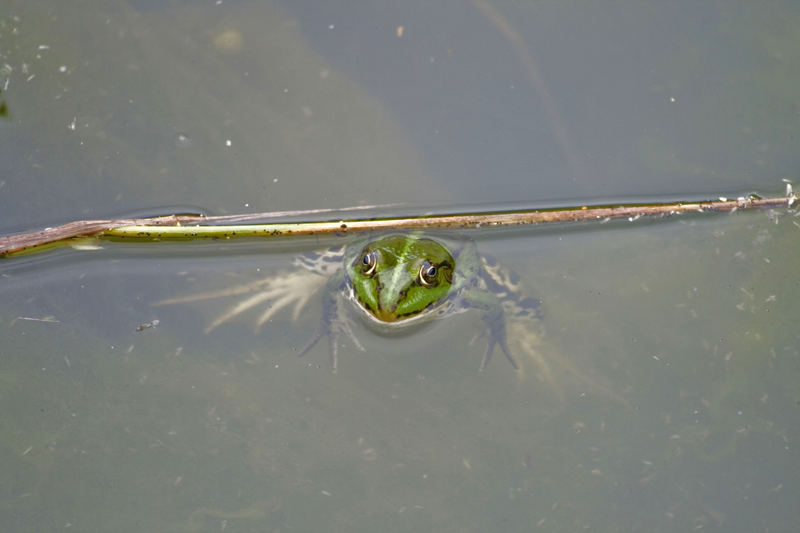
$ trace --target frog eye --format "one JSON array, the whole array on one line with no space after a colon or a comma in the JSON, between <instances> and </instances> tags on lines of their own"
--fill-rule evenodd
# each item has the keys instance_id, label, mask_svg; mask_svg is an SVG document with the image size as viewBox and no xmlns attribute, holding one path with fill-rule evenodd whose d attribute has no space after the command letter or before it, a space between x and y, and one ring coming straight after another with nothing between
<instances>
[{"instance_id":1,"label":"frog eye","mask_svg":"<svg viewBox=\"0 0 800 533\"><path fill-rule=\"evenodd\" d=\"M430 287L436 284L438 271L437 267L426 260L421 265L418 277L419 283L423 286Z\"/></svg>"},{"instance_id":2,"label":"frog eye","mask_svg":"<svg viewBox=\"0 0 800 533\"><path fill-rule=\"evenodd\" d=\"M370 277L374 275L377 267L378 261L377 253L373 250L368 252L363 255L360 261L361 269L361 273L366 276Z\"/></svg>"}]
</instances>

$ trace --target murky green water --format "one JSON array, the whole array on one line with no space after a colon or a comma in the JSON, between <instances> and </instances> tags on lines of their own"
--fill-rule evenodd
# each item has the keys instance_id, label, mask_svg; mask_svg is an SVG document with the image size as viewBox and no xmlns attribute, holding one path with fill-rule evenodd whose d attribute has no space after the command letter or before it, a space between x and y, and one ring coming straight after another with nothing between
<instances>
[{"instance_id":1,"label":"murky green water","mask_svg":"<svg viewBox=\"0 0 800 533\"><path fill-rule=\"evenodd\" d=\"M516 373L499 357L479 374L482 343L469 343L481 320L469 312L400 336L385 337L356 322L366 353L342 340L339 374L331 375L324 345L300 359L296 354L314 332L321 309L314 301L295 323L283 312L255 333L251 313L204 334L205 327L237 298L155 307L159 300L253 281L288 270L292 255L328 243L109 244L97 252L68 250L0 262L0 523L3 531L684 531L793 531L798 518L800 367L798 249L800 217L783 210L478 234L478 247L519 273L530 294L543 300L545 333L538 360L522 356L523 371ZM436 7L236 3L73 2L11 2L0 16L0 98L8 112L0 118L0 227L4 233L63 222L175 206L197 206L221 213L404 202L412 210L433 205L577 201L665 194L679 197L749 189L781 191L781 178L797 176L796 123L786 118L797 105L797 8L669 7L636 3L446 3ZM530 79L531 60L550 97Z\"/></svg>"},{"instance_id":2,"label":"murky green water","mask_svg":"<svg viewBox=\"0 0 800 533\"><path fill-rule=\"evenodd\" d=\"M479 244L522 272L526 285L545 301L546 342L540 351L551 367L553 381L543 380L537 362L523 357L524 372L516 374L500 359L478 374L482 347L468 342L480 319L467 313L401 337L381 337L357 323L366 354L343 341L339 374L331 375L324 345L301 359L295 354L314 330L320 309L313 305L295 324L281 314L255 335L253 313L204 335L203 328L228 306L224 301L160 308L150 304L164 297L251 281L287 267L287 254L258 253L254 247L192 255L133 254L117 245L90 258L75 255L63 265L8 271L4 283L2 396L4 401L2 436L5 479L2 513L18 531L55 528L188 531L245 530L448 530L527 529L538 522L545 530L642 528L666 531L700 526L722 530L734 524L788 531L794 519L799 364L796 301L797 228L786 215L776 225L762 212L651 224L625 224L594 230L531 233ZM159 319L157 327L138 332L136 326Z\"/></svg>"}]
</instances>

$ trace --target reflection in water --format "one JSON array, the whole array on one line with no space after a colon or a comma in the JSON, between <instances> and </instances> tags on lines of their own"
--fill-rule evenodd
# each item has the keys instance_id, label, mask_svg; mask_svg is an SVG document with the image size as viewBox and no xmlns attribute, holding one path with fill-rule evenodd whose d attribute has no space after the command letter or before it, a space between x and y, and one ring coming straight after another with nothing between
<instances>
[{"instance_id":1,"label":"reflection in water","mask_svg":"<svg viewBox=\"0 0 800 533\"><path fill-rule=\"evenodd\" d=\"M534 60L533 53L520 34L506 18L486 0L472 0L473 4L483 12L487 18L508 41L522 65L531 86L540 100L551 127L558 146L573 177L581 179L588 177L581 155L581 151L577 147L556 101L552 96L550 91Z\"/></svg>"}]
</instances>

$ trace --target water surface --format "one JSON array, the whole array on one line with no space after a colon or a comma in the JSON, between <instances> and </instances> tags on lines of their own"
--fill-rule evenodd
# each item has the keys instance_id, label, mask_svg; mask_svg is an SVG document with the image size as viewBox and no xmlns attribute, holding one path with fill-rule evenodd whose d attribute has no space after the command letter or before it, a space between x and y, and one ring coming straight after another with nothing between
<instances>
[{"instance_id":1,"label":"water surface","mask_svg":"<svg viewBox=\"0 0 800 533\"><path fill-rule=\"evenodd\" d=\"M0 519L5 531L558 531L793 530L797 522L798 436L798 216L779 211L475 233L479 248L519 273L528 293L543 300L543 335L537 358L517 353L524 369L517 373L499 356L481 373L480 318L469 312L400 336L380 336L357 321L355 331L367 352L341 340L339 373L331 375L325 345L296 357L317 326L320 305L314 298L296 322L285 311L254 332L252 312L205 334L206 326L237 298L155 307L160 300L284 275L294 254L328 245L329 241L163 244L108 243L97 251L65 250L0 262L0 464ZM781 178L797 176L798 14L796 5L605 2L282 3L246 2L12 2L0 17L0 160L0 232L30 230L75 219L190 208L222 213L397 203L410 212L455 205L544 204L782 192Z\"/></svg>"}]
</instances>

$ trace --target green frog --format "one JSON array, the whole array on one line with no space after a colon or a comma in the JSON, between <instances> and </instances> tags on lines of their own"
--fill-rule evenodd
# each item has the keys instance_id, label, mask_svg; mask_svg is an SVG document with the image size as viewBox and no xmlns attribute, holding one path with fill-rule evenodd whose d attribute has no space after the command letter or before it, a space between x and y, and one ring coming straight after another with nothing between
<instances>
[{"instance_id":1,"label":"green frog","mask_svg":"<svg viewBox=\"0 0 800 533\"><path fill-rule=\"evenodd\" d=\"M331 371L337 372L339 340L344 334L360 350L365 350L354 334L346 307L351 302L368 323L382 330L393 330L471 310L479 312L485 327L479 336L487 338L487 346L479 367L483 371L498 348L514 370L520 370L520 365L509 346L509 324L515 345L540 365L540 377L550 380L548 365L535 349L540 335L541 304L539 300L523 294L518 276L489 257L480 255L473 240L466 240L451 248L439 240L416 234L390 234L299 256L294 259L295 270L244 285L157 302L163 305L252 293L219 316L205 329L207 333L250 309L267 306L256 322L257 329L282 309L294 304L293 319L297 319L313 295L321 291L322 317L315 333L299 354L304 355L323 339L327 337Z\"/></svg>"}]
</instances>

